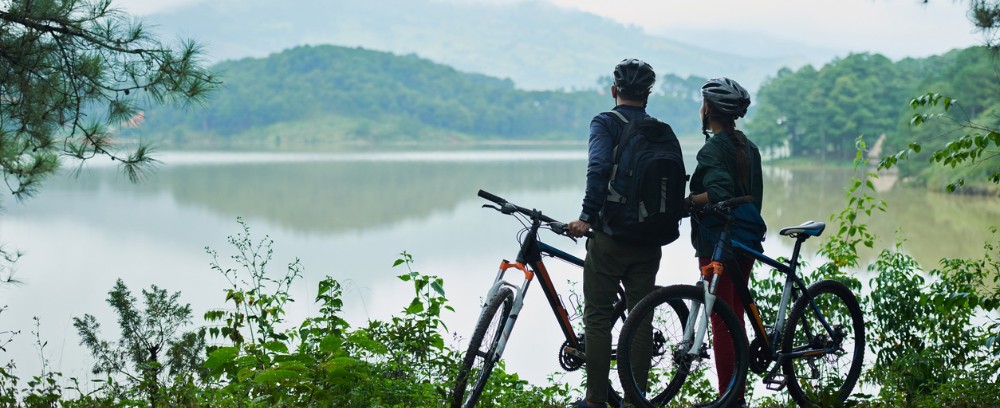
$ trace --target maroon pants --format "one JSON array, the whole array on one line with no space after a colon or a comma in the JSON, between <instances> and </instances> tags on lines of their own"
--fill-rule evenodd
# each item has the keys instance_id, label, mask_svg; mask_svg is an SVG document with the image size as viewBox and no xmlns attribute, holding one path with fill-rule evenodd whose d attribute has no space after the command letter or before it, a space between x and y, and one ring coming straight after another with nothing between
<instances>
[{"instance_id":1,"label":"maroon pants","mask_svg":"<svg viewBox=\"0 0 1000 408\"><path fill-rule=\"evenodd\" d=\"M749 277L754 264L754 258L740 257L738 260L739 270L726 269L716 287L717 300L723 300L732 308L741 324L744 322L744 307L732 280L727 274L734 273L739 273L744 282L749 282ZM735 353L732 339L728 336L713 336L714 344L714 352L716 363L720 394L725 391L725 386L732 379L735 360ZM727 330L725 323L715 314L711 314L712 333L722 333ZM699 257L699 266L704 267L711 262L711 257ZM745 388L740 394L745 394Z\"/></svg>"}]
</instances>

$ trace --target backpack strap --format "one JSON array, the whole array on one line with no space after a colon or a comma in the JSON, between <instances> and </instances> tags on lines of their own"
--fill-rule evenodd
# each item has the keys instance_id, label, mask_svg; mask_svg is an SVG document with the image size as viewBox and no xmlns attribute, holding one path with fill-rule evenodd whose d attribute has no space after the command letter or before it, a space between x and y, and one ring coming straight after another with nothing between
<instances>
[{"instance_id":1,"label":"backpack strap","mask_svg":"<svg viewBox=\"0 0 1000 408\"><path fill-rule=\"evenodd\" d=\"M605 200L608 201L624 204L627 199L614 189L611 184L617 175L621 152L620 149L623 145L627 134L629 121L621 112L614 110L604 112L617 120L622 127L622 129L615 144L613 151L612 171L609 179L608 188L608 195Z\"/></svg>"},{"instance_id":2,"label":"backpack strap","mask_svg":"<svg viewBox=\"0 0 1000 408\"><path fill-rule=\"evenodd\" d=\"M626 124L629 122L627 118L620 112L615 110L610 110L603 113L609 114L615 117L616 117L620 120L622 124Z\"/></svg>"},{"instance_id":3,"label":"backpack strap","mask_svg":"<svg viewBox=\"0 0 1000 408\"><path fill-rule=\"evenodd\" d=\"M624 144L628 129L629 121L620 111L612 110L604 113L610 114L612 117L617 118L622 128L613 151L613 161L615 169L617 169L617 165L620 160L620 147ZM614 178L614 170L613 172L612 179Z\"/></svg>"}]
</instances>

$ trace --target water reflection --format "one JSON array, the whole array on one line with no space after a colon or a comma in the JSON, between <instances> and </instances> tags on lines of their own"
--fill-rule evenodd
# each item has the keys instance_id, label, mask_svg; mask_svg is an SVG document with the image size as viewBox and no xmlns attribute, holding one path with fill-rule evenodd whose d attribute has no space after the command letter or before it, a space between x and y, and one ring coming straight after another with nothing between
<instances>
[{"instance_id":1,"label":"water reflection","mask_svg":"<svg viewBox=\"0 0 1000 408\"><path fill-rule=\"evenodd\" d=\"M524 153L500 151L476 152L371 153L330 155L260 154L169 154L163 159L168 165L156 172L150 181L135 186L121 181L121 176L109 169L94 169L77 180L62 179L50 184L47 189L92 191L101 187L122 194L167 194L182 205L199 208L232 218L238 216L262 218L299 233L334 234L394 225L405 220L416 220L453 211L460 202L472 199L479 187L498 193L520 191L540 192L578 188L583 191L585 165L582 151ZM898 188L877 196L888 203L888 213L875 212L869 222L871 231L880 237L877 248L890 247L898 240L925 265L934 265L939 258L976 256L989 235L988 226L1000 219L1000 202L995 198L951 196L927 191ZM808 220L827 221L844 207L851 169L842 167L798 169L764 166L765 188L764 215L773 231ZM578 202L556 203L566 217L575 216ZM820 240L813 240L807 250L816 251ZM688 165L693 168L694 158L687 158Z\"/></svg>"}]
</instances>

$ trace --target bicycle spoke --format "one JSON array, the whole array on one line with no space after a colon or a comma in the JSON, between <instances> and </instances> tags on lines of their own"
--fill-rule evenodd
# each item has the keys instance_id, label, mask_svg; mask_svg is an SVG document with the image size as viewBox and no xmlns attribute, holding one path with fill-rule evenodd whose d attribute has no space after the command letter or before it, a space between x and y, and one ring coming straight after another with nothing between
<instances>
[{"instance_id":1,"label":"bicycle spoke","mask_svg":"<svg viewBox=\"0 0 1000 408\"><path fill-rule=\"evenodd\" d=\"M789 316L782 351L785 355L805 354L801 357L788 359L783 367L787 380L790 394L801 404L809 404L813 401L833 400L845 401L850 394L859 376L863 358L864 330L861 312L853 295L843 284L835 281L822 281L809 288L817 311L804 298L797 302ZM821 318L827 322L832 332L822 325Z\"/></svg>"},{"instance_id":2,"label":"bicycle spoke","mask_svg":"<svg viewBox=\"0 0 1000 408\"><path fill-rule=\"evenodd\" d=\"M712 311L712 318L719 318L718 327L714 326L702 316L698 320L709 325L703 345L691 354L693 341L684 339L684 326L688 323L686 301L699 298L702 294L696 287L681 285L662 289L636 306L625 327L619 345L620 350L628 344L628 350L623 355L619 372L623 386L633 395L641 391L645 400L633 402L640 406L660 406L664 404L688 406L726 406L742 387L742 382L747 368L746 339L730 309L720 302ZM716 347L722 340L732 341L733 334L728 330L731 326L739 339L728 356L720 356ZM720 373L717 367L717 358L724 362L723 367L734 373L731 378L738 380L720 387ZM644 361L649 361L648 377L644 375ZM652 346L642 344L643 339L653 339ZM651 354L651 359L642 357ZM725 391L720 397L720 388Z\"/></svg>"}]
</instances>

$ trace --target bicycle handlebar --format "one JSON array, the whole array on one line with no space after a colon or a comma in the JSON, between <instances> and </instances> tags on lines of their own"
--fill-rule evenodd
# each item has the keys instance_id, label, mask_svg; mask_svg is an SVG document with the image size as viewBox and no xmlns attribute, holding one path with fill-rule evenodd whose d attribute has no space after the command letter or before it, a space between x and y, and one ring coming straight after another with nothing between
<instances>
[{"instance_id":1,"label":"bicycle handlebar","mask_svg":"<svg viewBox=\"0 0 1000 408\"><path fill-rule=\"evenodd\" d=\"M703 211L709 211L719 213L728 213L733 208L740 205L754 202L753 196L747 195L745 196L736 197L716 203L707 204L700 209Z\"/></svg>"},{"instance_id":2,"label":"bicycle handlebar","mask_svg":"<svg viewBox=\"0 0 1000 408\"><path fill-rule=\"evenodd\" d=\"M530 209L513 204L500 197L480 189L478 195L501 206L501 211L508 212L516 211L527 216L534 218L538 218L540 221L548 223L560 223L558 221L542 214L542 212L534 209Z\"/></svg>"},{"instance_id":3,"label":"bicycle handlebar","mask_svg":"<svg viewBox=\"0 0 1000 408\"><path fill-rule=\"evenodd\" d=\"M568 232L568 225L545 215L540 211L519 206L491 193L479 189L478 196L488 200L500 206L499 211L506 214L510 214L517 212L532 218L537 218L539 221L547 223L550 229L557 234L569 237ZM585 236L592 238L593 232L589 230Z\"/></svg>"}]
</instances>

